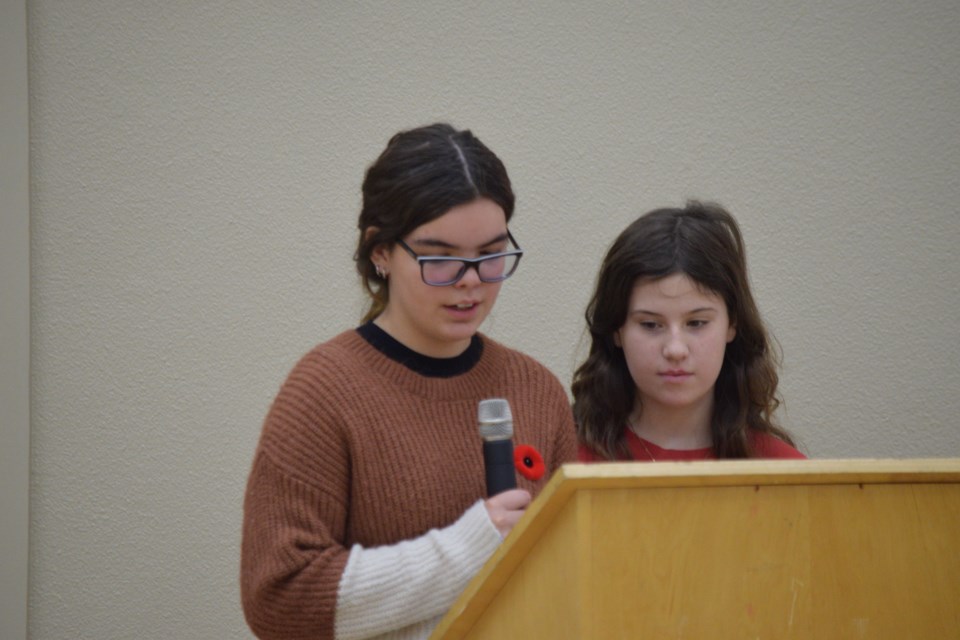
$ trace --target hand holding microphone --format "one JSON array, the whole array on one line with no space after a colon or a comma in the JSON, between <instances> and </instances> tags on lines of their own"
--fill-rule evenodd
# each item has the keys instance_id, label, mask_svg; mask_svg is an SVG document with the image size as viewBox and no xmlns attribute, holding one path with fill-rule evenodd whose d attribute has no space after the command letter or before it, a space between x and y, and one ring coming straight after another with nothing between
<instances>
[{"instance_id":1,"label":"hand holding microphone","mask_svg":"<svg viewBox=\"0 0 960 640\"><path fill-rule=\"evenodd\" d=\"M489 399L480 401L478 409L479 432L482 439L487 492L488 498L484 503L492 522L504 538L520 518L532 499L530 493L521 489L516 489L516 475L512 443L513 429L512 416L508 402L504 399Z\"/></svg>"},{"instance_id":2,"label":"hand holding microphone","mask_svg":"<svg viewBox=\"0 0 960 640\"><path fill-rule=\"evenodd\" d=\"M532 499L528 491L521 489L510 489L486 500L484 504L492 522L504 539L519 520Z\"/></svg>"}]
</instances>

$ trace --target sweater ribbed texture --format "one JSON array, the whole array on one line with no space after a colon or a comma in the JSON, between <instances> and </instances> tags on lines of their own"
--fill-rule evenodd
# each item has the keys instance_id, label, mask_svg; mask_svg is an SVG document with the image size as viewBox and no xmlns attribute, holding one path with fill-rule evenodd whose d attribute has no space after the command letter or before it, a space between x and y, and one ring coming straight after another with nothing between
<instances>
[{"instance_id":1,"label":"sweater ribbed texture","mask_svg":"<svg viewBox=\"0 0 960 640\"><path fill-rule=\"evenodd\" d=\"M366 549L357 544L353 547L339 586L335 630L335 637L341 640L357 640L367 638L423 638L437 624L452 602L501 542L500 535L490 520L482 501L478 500L457 522L441 530L435 529L418 538L391 545ZM394 629L398 624L403 627L383 634L384 629Z\"/></svg>"},{"instance_id":2,"label":"sweater ribbed texture","mask_svg":"<svg viewBox=\"0 0 960 640\"><path fill-rule=\"evenodd\" d=\"M242 599L248 623L260 638L336 638L384 637L425 638L471 577L500 541L481 503L485 490L481 443L477 431L477 403L484 398L507 397L514 415L514 442L536 446L550 470L576 457L575 431L566 394L557 379L536 361L483 336L483 356L469 372L449 378L423 377L383 355L351 330L313 349L293 368L267 415L249 479L245 501L241 567ZM535 484L518 477L518 485L536 494L550 474Z\"/></svg>"}]
</instances>

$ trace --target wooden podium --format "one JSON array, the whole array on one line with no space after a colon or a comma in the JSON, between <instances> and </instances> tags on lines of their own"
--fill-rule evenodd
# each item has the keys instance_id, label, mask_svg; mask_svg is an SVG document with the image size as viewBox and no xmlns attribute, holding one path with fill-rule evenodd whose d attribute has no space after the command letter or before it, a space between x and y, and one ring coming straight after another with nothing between
<instances>
[{"instance_id":1,"label":"wooden podium","mask_svg":"<svg viewBox=\"0 0 960 640\"><path fill-rule=\"evenodd\" d=\"M430 637L439 639L790 638L960 638L960 459L894 460L842 460L568 464L556 473L503 544L464 591Z\"/></svg>"}]
</instances>

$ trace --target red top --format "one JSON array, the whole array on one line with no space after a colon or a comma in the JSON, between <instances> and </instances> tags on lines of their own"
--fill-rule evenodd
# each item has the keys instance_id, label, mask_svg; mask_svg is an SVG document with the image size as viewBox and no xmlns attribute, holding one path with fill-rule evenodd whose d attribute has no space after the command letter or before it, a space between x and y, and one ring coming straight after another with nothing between
<instances>
[{"instance_id":1,"label":"red top","mask_svg":"<svg viewBox=\"0 0 960 640\"><path fill-rule=\"evenodd\" d=\"M687 450L666 449L638 436L631 429L625 429L626 440L631 456L624 459L639 461L688 461L717 459L711 447ZM755 458L762 459L804 459L807 457L792 446L770 434L751 431L750 436ZM578 448L578 461L583 462L601 462L607 459L581 443Z\"/></svg>"}]
</instances>

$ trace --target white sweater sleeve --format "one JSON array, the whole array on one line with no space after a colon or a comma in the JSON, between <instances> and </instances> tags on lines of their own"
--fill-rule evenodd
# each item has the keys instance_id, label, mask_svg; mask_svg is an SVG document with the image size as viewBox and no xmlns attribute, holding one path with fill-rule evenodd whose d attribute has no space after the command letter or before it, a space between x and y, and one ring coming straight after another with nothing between
<instances>
[{"instance_id":1,"label":"white sweater sleeve","mask_svg":"<svg viewBox=\"0 0 960 640\"><path fill-rule=\"evenodd\" d=\"M442 529L434 529L417 538L391 545L368 548L354 544L339 584L335 620L335 637L339 640L357 640L382 634L442 615L448 609L470 580L503 540L490 519L482 500L478 500L454 523Z\"/></svg>"}]
</instances>

